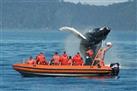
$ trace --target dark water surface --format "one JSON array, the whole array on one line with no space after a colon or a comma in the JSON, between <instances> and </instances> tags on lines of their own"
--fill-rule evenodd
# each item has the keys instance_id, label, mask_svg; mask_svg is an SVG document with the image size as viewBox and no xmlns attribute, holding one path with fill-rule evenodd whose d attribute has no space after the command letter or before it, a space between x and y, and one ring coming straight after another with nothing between
<instances>
[{"instance_id":1,"label":"dark water surface","mask_svg":"<svg viewBox=\"0 0 137 91\"><path fill-rule=\"evenodd\" d=\"M0 50L0 91L136 91L137 89L137 34L134 32L124 32L112 31L108 37L106 41L111 41L113 44L112 50L111 48L106 55L106 64L108 64L112 62L118 62L121 64L120 77L119 79L103 77L101 78L78 78L56 77L46 77L42 78L38 77L30 78L26 78L22 77L19 73L12 69L12 64L22 62L22 60L26 59L30 56L36 57L35 56L40 52L44 52L48 60L50 59L54 51L59 51L57 52L62 53L65 49L65 45L66 37L70 35L68 34L63 32L35 31L25 31L27 32L21 31L11 31L5 30L7 31L1 31Z\"/></svg>"}]
</instances>

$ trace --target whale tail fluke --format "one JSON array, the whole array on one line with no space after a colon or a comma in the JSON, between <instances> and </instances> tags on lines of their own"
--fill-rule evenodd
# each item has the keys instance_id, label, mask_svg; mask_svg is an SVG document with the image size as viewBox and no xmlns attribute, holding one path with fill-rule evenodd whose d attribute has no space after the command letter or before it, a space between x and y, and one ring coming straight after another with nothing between
<instances>
[{"instance_id":1,"label":"whale tail fluke","mask_svg":"<svg viewBox=\"0 0 137 91\"><path fill-rule=\"evenodd\" d=\"M74 28L70 27L62 27L58 30L62 31L66 31L71 32L76 36L82 39L85 39L86 41L86 37L79 32L79 31Z\"/></svg>"}]
</instances>

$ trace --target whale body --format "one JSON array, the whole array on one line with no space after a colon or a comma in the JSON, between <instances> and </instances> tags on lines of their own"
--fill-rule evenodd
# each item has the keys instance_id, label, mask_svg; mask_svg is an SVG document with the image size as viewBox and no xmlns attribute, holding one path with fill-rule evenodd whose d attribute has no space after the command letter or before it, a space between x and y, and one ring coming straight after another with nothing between
<instances>
[{"instance_id":1,"label":"whale body","mask_svg":"<svg viewBox=\"0 0 137 91\"><path fill-rule=\"evenodd\" d=\"M106 39L108 34L109 34L110 30L110 28L106 27L96 28L91 31L87 32L84 34L80 33L79 31L74 28L70 27L63 27L58 30L63 31L65 31L70 32L80 39L81 40L80 43L80 51L83 56L85 56L87 48L91 48L94 52L94 56L93 57L95 56L98 51L101 47L102 43L102 41Z\"/></svg>"}]
</instances>

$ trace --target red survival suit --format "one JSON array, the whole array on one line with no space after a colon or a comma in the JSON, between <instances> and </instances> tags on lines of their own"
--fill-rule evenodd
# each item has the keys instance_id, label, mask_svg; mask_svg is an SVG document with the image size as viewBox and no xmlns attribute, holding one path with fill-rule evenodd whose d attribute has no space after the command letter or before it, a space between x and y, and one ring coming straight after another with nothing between
<instances>
[{"instance_id":1,"label":"red survival suit","mask_svg":"<svg viewBox=\"0 0 137 91\"><path fill-rule=\"evenodd\" d=\"M73 57L73 61L74 65L82 65L84 63L82 59L82 58L79 53L77 54Z\"/></svg>"},{"instance_id":2,"label":"red survival suit","mask_svg":"<svg viewBox=\"0 0 137 91\"><path fill-rule=\"evenodd\" d=\"M61 65L68 65L68 55L67 54L63 54L60 58Z\"/></svg>"},{"instance_id":3,"label":"red survival suit","mask_svg":"<svg viewBox=\"0 0 137 91\"><path fill-rule=\"evenodd\" d=\"M86 51L86 55L87 53L89 57L92 57L93 55L93 50L89 49Z\"/></svg>"},{"instance_id":4,"label":"red survival suit","mask_svg":"<svg viewBox=\"0 0 137 91\"><path fill-rule=\"evenodd\" d=\"M35 64L36 60L32 59L29 59L29 61L28 59L26 63L29 64Z\"/></svg>"},{"instance_id":5,"label":"red survival suit","mask_svg":"<svg viewBox=\"0 0 137 91\"><path fill-rule=\"evenodd\" d=\"M36 58L36 63L39 64L48 64L48 62L47 62L45 57L43 53L40 53Z\"/></svg>"},{"instance_id":6,"label":"red survival suit","mask_svg":"<svg viewBox=\"0 0 137 91\"><path fill-rule=\"evenodd\" d=\"M72 65L73 63L73 59L68 59L68 65Z\"/></svg>"},{"instance_id":7,"label":"red survival suit","mask_svg":"<svg viewBox=\"0 0 137 91\"><path fill-rule=\"evenodd\" d=\"M53 59L52 57L51 62L55 65L59 65L60 63L60 56L58 54L54 54Z\"/></svg>"}]
</instances>

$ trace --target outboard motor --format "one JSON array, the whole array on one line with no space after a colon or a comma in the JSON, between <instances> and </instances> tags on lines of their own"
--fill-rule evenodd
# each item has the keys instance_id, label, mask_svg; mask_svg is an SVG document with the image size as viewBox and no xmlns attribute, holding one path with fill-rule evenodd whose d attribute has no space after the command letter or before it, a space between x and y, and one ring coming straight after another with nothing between
<instances>
[{"instance_id":1,"label":"outboard motor","mask_svg":"<svg viewBox=\"0 0 137 91\"><path fill-rule=\"evenodd\" d=\"M114 76L118 76L119 72L119 63L113 63L111 64L110 65L111 69L112 67L112 74L110 75Z\"/></svg>"}]
</instances>

